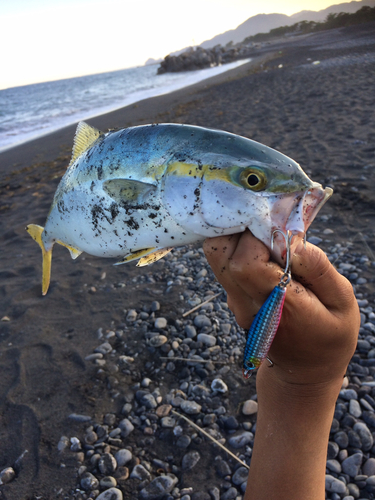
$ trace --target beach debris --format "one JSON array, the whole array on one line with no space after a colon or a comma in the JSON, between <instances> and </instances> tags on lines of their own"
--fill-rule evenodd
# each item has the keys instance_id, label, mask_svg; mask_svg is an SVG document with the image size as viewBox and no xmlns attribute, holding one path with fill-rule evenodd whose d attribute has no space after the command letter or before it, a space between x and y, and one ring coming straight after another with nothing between
<instances>
[{"instance_id":1,"label":"beach debris","mask_svg":"<svg viewBox=\"0 0 375 500\"><path fill-rule=\"evenodd\" d=\"M332 195L332 190L310 180L297 163L277 151L249 139L225 132L180 124L147 125L103 133L81 121L75 136L71 162L57 189L44 228L32 223L25 228L42 249L43 259L43 279L42 294L46 294L49 287L53 244L58 243L67 248L74 260L83 252L96 256L120 259L119 264L139 259L137 266L144 266L157 261L170 252L173 247L201 241L208 237L238 233L248 229L270 248L272 232L276 229L303 236L322 205ZM276 242L272 255L281 264L285 247L282 241Z\"/></svg>"}]
</instances>

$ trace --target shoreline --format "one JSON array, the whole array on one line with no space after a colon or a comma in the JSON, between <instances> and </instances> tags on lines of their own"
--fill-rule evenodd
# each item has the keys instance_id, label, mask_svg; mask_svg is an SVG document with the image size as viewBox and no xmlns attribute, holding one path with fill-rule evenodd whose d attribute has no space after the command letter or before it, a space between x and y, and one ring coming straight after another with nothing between
<instances>
[{"instance_id":1,"label":"shoreline","mask_svg":"<svg viewBox=\"0 0 375 500\"><path fill-rule=\"evenodd\" d=\"M105 131L111 128L123 128L157 122L157 116L166 110L178 105L184 104L201 95L201 92L213 85L217 85L232 79L239 79L274 57L274 53L270 52L255 57L250 61L239 66L180 89L172 91L168 93L146 98L123 107L93 117L86 120L92 125L101 130ZM36 161L51 161L56 158L67 153L67 149L72 148L77 123L63 127L53 132L43 135L0 152L0 178L9 175L13 169L22 169Z\"/></svg>"}]
</instances>

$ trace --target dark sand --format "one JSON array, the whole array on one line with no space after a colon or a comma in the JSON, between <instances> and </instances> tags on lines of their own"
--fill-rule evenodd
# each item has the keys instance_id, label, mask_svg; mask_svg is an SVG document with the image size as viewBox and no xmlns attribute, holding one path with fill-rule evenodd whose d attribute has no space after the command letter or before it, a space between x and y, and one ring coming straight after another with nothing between
<instances>
[{"instance_id":1,"label":"dark sand","mask_svg":"<svg viewBox=\"0 0 375 500\"><path fill-rule=\"evenodd\" d=\"M99 344L96 333L98 328L115 329L125 320L123 310L161 300L163 316L174 319L182 305L177 296L164 294L169 276L163 275L163 261L154 265L153 272L160 271L161 281L153 285L131 284L132 278L148 271L130 264L120 268L111 266L111 262L86 256L71 262L68 252L60 247L54 250L51 287L46 297L41 297L41 252L24 230L26 223L44 224L55 189L69 161L75 126L57 132L0 154L1 267L0 356L0 470L8 466L16 468L17 478L0 489L0 499L12 500L70 498L69 492L76 487L77 461L64 460L65 468L57 451L57 443L62 435L82 435L86 425L72 422L67 417L72 413L89 415L99 420L104 413L120 411L120 401L111 399L104 380L96 379L93 365L83 359ZM334 231L330 238L333 244L352 240L358 249L374 260L375 244L375 25L371 24L283 41L266 47L252 63L195 86L167 95L148 100L88 121L102 130L156 122L178 122L222 129L251 138L277 149L298 161L312 179L334 188L334 195L321 213L330 216L328 223L313 226L321 231L327 227ZM141 369L150 353L142 352L132 381L142 380ZM370 298L374 293L374 282L370 274L364 289ZM90 293L90 288L104 282L109 285L104 292ZM203 468L190 476L198 482L205 480ZM238 400L236 392L230 395L234 414ZM111 287L121 281L128 284L122 288ZM310 65L315 60L322 61L318 66ZM16 462L26 449L24 457Z\"/></svg>"}]
</instances>

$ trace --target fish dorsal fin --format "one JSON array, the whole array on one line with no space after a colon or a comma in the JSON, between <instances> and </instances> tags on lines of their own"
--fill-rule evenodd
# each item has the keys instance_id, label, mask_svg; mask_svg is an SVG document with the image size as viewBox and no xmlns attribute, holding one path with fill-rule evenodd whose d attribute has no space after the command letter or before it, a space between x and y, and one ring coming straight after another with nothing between
<instances>
[{"instance_id":1,"label":"fish dorsal fin","mask_svg":"<svg viewBox=\"0 0 375 500\"><path fill-rule=\"evenodd\" d=\"M173 248L174 247L168 247L170 248L166 248L158 250L157 250L148 255L143 257L138 261L137 266L138 267L143 267L158 261L159 260L169 253Z\"/></svg>"},{"instance_id":2,"label":"fish dorsal fin","mask_svg":"<svg viewBox=\"0 0 375 500\"><path fill-rule=\"evenodd\" d=\"M148 198L157 188L152 184L146 183L139 181L128 179L111 179L103 182L103 188L105 192L119 204L125 204L129 206L138 205L146 202Z\"/></svg>"},{"instance_id":3,"label":"fish dorsal fin","mask_svg":"<svg viewBox=\"0 0 375 500\"><path fill-rule=\"evenodd\" d=\"M69 166L73 164L76 159L84 152L91 147L94 143L103 133L94 127L91 126L86 123L82 121L78 123L73 145L72 156Z\"/></svg>"}]
</instances>

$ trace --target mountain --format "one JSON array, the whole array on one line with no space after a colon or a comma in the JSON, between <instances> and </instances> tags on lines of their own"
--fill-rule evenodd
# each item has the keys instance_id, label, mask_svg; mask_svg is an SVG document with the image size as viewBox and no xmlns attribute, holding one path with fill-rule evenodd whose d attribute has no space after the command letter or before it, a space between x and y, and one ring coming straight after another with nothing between
<instances>
[{"instance_id":1,"label":"mountain","mask_svg":"<svg viewBox=\"0 0 375 500\"><path fill-rule=\"evenodd\" d=\"M203 42L200 46L206 49L211 48L219 44L223 46L232 41L234 44L242 42L246 37L254 35L258 33L267 33L272 29L282 26L289 26L301 21L324 21L329 14L333 14L341 12L354 13L364 6L375 7L375 0L362 0L360 1L353 1L331 6L325 9L318 11L313 11L305 10L290 16L282 14L260 14L247 19L244 23L240 24L237 28L218 35L211 39Z\"/></svg>"}]
</instances>

